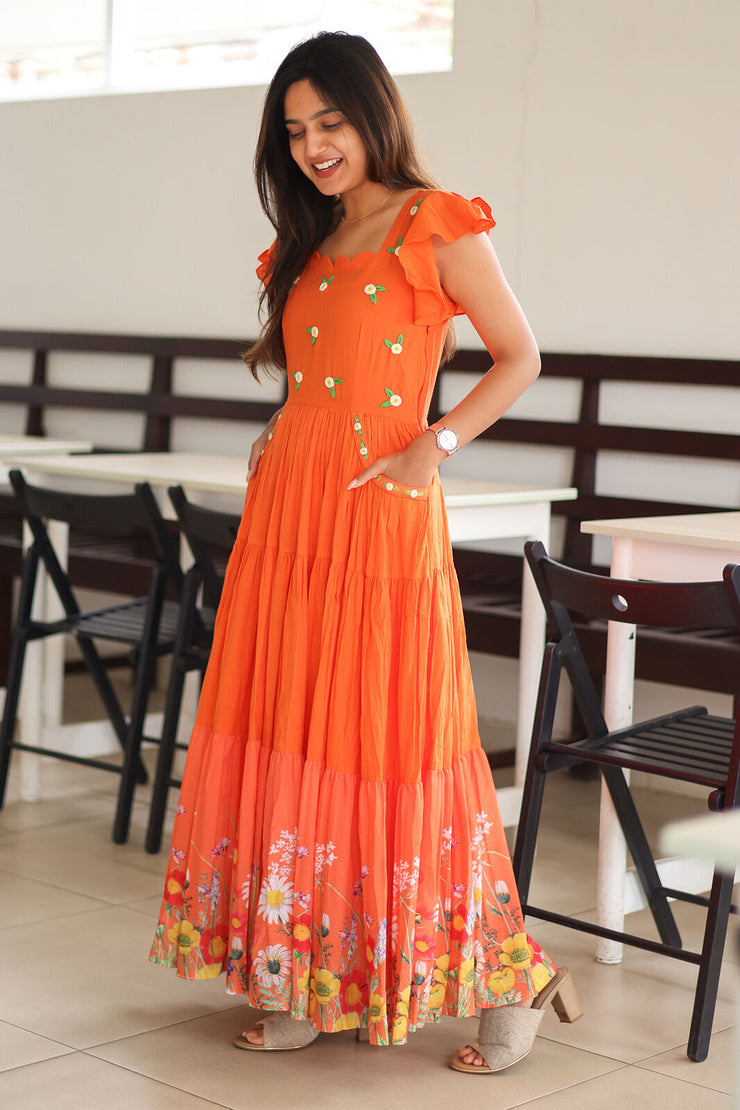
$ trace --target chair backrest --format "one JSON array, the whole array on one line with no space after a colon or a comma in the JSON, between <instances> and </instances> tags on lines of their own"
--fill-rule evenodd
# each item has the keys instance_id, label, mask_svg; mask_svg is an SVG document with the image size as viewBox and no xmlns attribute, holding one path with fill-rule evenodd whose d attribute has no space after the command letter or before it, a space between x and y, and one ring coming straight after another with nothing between
<instances>
[{"instance_id":1,"label":"chair backrest","mask_svg":"<svg viewBox=\"0 0 740 1110\"><path fill-rule=\"evenodd\" d=\"M548 649L554 649L570 677L577 703L590 736L600 736L607 732L599 698L579 643L576 625L584 620L605 620L658 629L681 628L689 630L732 629L740 632L740 565L727 564L721 581L685 583L625 580L587 573L569 567L550 559L541 541L528 541L525 545L525 554L547 614L548 624ZM737 690L740 695L740 673L737 677Z\"/></svg>"},{"instance_id":2,"label":"chair backrest","mask_svg":"<svg viewBox=\"0 0 740 1110\"><path fill-rule=\"evenodd\" d=\"M179 595L183 577L176 548L148 483L138 483L132 494L88 494L40 487L29 484L19 469L9 471L9 479L24 517L32 532L36 553L43 563L68 614L79 612L79 608L47 529L46 521L62 522L102 536L135 543L145 541L147 548L153 551L156 570L171 579Z\"/></svg>"},{"instance_id":3,"label":"chair backrest","mask_svg":"<svg viewBox=\"0 0 740 1110\"><path fill-rule=\"evenodd\" d=\"M222 589L224 568L235 542L240 522L239 515L198 506L188 500L182 486L171 486L168 491L182 531L190 549L203 586L205 604L213 608L217 607Z\"/></svg>"}]
</instances>

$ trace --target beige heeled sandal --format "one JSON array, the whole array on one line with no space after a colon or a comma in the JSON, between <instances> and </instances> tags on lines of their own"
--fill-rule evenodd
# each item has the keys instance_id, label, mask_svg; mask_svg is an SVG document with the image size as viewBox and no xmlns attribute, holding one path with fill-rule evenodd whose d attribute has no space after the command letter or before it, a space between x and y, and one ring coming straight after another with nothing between
<instances>
[{"instance_id":1,"label":"beige heeled sandal","mask_svg":"<svg viewBox=\"0 0 740 1110\"><path fill-rule=\"evenodd\" d=\"M466 1063L458 1055L449 1061L450 1068L470 1074L491 1074L504 1070L525 1058L532 1049L547 1005L551 1003L556 1014L561 1022L575 1022L583 1015L569 971L562 967L537 995L529 1007L513 1005L482 1010L479 1028L479 1036L467 1046L484 1058L485 1066Z\"/></svg>"},{"instance_id":2,"label":"beige heeled sandal","mask_svg":"<svg viewBox=\"0 0 740 1110\"><path fill-rule=\"evenodd\" d=\"M257 1022L252 1028L263 1030L263 1043L251 1043L243 1033L232 1040L234 1047L254 1051L289 1051L308 1047L318 1036L318 1032L309 1021L293 1019L288 1012L274 1012Z\"/></svg>"}]
</instances>

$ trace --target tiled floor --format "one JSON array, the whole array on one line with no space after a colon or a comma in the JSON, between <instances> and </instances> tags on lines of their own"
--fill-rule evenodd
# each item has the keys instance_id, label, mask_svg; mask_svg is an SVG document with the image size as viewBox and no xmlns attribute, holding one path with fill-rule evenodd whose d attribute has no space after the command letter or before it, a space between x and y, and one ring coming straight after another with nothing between
<instances>
[{"instance_id":1,"label":"tiled floor","mask_svg":"<svg viewBox=\"0 0 740 1110\"><path fill-rule=\"evenodd\" d=\"M323 1035L309 1049L280 1056L240 1053L229 1042L248 1017L244 1004L225 995L222 980L184 984L146 958L158 906L164 858L147 856L142 847L147 811L145 789L137 799L130 843L117 847L111 842L112 784L104 774L54 762L44 768L45 800L33 805L16 800L16 777L0 821L0 1106L22 1110L203 1110L216 1107L303 1110L379 1106L429 1110L463 1106L468 1110L527 1106L551 1110L720 1108L731 1106L736 991L740 978L734 933L728 943L709 1059L696 1065L684 1055L696 971L690 966L629 949L619 967L596 964L592 938L568 930L532 923L532 934L573 973L586 1016L574 1026L560 1025L549 1010L534 1052L518 1066L495 1077L464 1076L447 1069L444 1061L476 1032L474 1020L446 1020L413 1036L404 1048L379 1050L355 1042L351 1033ZM592 912L597 785L562 775L550 791L533 895L555 908ZM667 819L702 809L695 801L641 792L654 829ZM698 938L702 911L682 905L677 914L688 938Z\"/></svg>"}]
</instances>

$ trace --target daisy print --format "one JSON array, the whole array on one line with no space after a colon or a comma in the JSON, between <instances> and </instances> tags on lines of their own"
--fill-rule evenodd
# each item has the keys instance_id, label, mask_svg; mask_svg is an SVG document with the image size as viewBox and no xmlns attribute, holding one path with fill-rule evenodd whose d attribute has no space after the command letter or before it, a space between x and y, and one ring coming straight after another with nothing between
<instances>
[{"instance_id":1,"label":"daisy print","mask_svg":"<svg viewBox=\"0 0 740 1110\"><path fill-rule=\"evenodd\" d=\"M373 304L377 304L377 294L385 291L386 287L370 283L365 286L363 291L370 299Z\"/></svg>"},{"instance_id":2,"label":"daisy print","mask_svg":"<svg viewBox=\"0 0 740 1110\"><path fill-rule=\"evenodd\" d=\"M306 332L309 334L310 338L311 345L315 344L319 334L319 329L315 326L311 326L306 328Z\"/></svg>"},{"instance_id":3,"label":"daisy print","mask_svg":"<svg viewBox=\"0 0 740 1110\"><path fill-rule=\"evenodd\" d=\"M402 342L403 344L403 335L399 334L395 342L385 339L384 341L385 345L389 348L392 354L399 355L403 349Z\"/></svg>"},{"instance_id":4,"label":"daisy print","mask_svg":"<svg viewBox=\"0 0 740 1110\"><path fill-rule=\"evenodd\" d=\"M291 882L273 872L263 880L258 903L258 911L269 924L284 924L291 918L293 902L293 887Z\"/></svg>"},{"instance_id":5,"label":"daisy print","mask_svg":"<svg viewBox=\"0 0 740 1110\"><path fill-rule=\"evenodd\" d=\"M264 949L260 950L253 964L253 972L263 985L267 987L277 986L289 973L291 965L291 958L288 949L282 945L269 945Z\"/></svg>"},{"instance_id":6,"label":"daisy print","mask_svg":"<svg viewBox=\"0 0 740 1110\"><path fill-rule=\"evenodd\" d=\"M391 389L387 387L385 388L386 400L382 402L380 407L399 407L402 403L402 398Z\"/></svg>"}]
</instances>

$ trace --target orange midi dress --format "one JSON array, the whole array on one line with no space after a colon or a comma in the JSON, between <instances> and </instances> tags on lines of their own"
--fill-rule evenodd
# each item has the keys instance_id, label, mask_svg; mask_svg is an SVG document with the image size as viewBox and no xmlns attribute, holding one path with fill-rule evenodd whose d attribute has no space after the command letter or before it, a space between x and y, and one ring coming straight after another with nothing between
<instances>
[{"instance_id":1,"label":"orange midi dress","mask_svg":"<svg viewBox=\"0 0 740 1110\"><path fill-rule=\"evenodd\" d=\"M450 241L494 226L487 204L445 192L421 190L403 206L381 250L332 261L315 252L293 287L283 316L289 397L247 490L241 526L229 564L176 814L162 906L150 957L188 979L208 979L225 972L227 989L266 1011L288 1011L328 1032L368 1025L372 1044L399 1044L428 1021L529 998L551 978L555 966L526 935L487 759L481 749L459 592L438 476L428 487L409 488L382 475L351 491L346 485L374 459L402 449L427 426L426 416L449 320L460 310L440 286L431 236ZM257 273L269 279L270 250Z\"/></svg>"}]
</instances>

